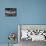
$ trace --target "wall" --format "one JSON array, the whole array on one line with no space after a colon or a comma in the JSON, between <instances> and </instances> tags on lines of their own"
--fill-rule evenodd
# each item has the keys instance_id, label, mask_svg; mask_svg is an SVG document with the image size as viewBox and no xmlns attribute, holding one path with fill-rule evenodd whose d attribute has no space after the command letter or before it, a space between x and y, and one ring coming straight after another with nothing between
<instances>
[{"instance_id":1,"label":"wall","mask_svg":"<svg viewBox=\"0 0 46 46\"><path fill-rule=\"evenodd\" d=\"M17 32L18 31L17 28L17 24L46 24L46 0L0 0L0 44L5 44L6 43L7 45L8 41L7 37L9 33L10 32ZM4 13L4 9L6 8L10 8L8 7L12 7L15 8L13 7L17 8L17 16L15 17L6 17ZM16 41L17 41L17 40L16 39Z\"/></svg>"}]
</instances>

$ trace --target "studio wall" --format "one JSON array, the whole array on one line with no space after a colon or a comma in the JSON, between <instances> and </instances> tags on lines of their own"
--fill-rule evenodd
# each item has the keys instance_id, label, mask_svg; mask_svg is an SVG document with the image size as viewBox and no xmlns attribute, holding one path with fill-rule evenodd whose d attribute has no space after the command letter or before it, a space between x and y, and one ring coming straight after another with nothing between
<instances>
[{"instance_id":1,"label":"studio wall","mask_svg":"<svg viewBox=\"0 0 46 46\"><path fill-rule=\"evenodd\" d=\"M17 35L18 30L17 29L17 25L20 24L46 24L46 0L0 0L0 44L7 44L8 43L8 39L7 39L9 32L16 32ZM17 8L17 16L13 17L6 17L5 14L5 8ZM16 42L18 42L17 39L18 39L17 37Z\"/></svg>"}]
</instances>

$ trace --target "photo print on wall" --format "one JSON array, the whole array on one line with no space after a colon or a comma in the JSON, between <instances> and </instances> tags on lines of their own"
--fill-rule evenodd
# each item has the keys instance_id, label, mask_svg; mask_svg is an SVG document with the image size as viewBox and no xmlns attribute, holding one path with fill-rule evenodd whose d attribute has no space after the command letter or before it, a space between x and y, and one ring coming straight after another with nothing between
<instances>
[{"instance_id":1,"label":"photo print on wall","mask_svg":"<svg viewBox=\"0 0 46 46\"><path fill-rule=\"evenodd\" d=\"M17 9L15 8L5 8L5 16L16 16L17 14Z\"/></svg>"}]
</instances>

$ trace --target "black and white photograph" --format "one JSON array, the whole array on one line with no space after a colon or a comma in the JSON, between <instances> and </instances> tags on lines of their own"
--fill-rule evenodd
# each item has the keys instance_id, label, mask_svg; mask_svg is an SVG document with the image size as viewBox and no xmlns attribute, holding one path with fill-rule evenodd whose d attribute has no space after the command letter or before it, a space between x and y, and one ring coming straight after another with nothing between
<instances>
[{"instance_id":1,"label":"black and white photograph","mask_svg":"<svg viewBox=\"0 0 46 46\"><path fill-rule=\"evenodd\" d=\"M17 12L16 14L17 11L16 10L18 9L14 8L5 8L5 16L16 16Z\"/></svg>"},{"instance_id":2,"label":"black and white photograph","mask_svg":"<svg viewBox=\"0 0 46 46\"><path fill-rule=\"evenodd\" d=\"M18 37L19 37L20 46L30 46L33 44L33 46L34 46L34 44L38 45L39 43L39 46L41 42L41 44L45 42L46 44L46 25L37 25L25 24L20 24L18 27L18 32L19 30L18 34L19 33ZM28 44L29 45L27 45L27 44Z\"/></svg>"}]
</instances>

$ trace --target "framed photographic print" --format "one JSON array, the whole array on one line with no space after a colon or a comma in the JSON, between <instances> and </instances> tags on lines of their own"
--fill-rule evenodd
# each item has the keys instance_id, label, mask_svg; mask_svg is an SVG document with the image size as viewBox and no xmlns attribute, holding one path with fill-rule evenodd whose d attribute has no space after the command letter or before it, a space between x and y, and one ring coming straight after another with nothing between
<instances>
[{"instance_id":1,"label":"framed photographic print","mask_svg":"<svg viewBox=\"0 0 46 46\"><path fill-rule=\"evenodd\" d=\"M17 9L15 8L5 8L5 16L16 16L17 14Z\"/></svg>"},{"instance_id":2,"label":"framed photographic print","mask_svg":"<svg viewBox=\"0 0 46 46\"><path fill-rule=\"evenodd\" d=\"M34 24L36 25L32 24L33 25L29 24L21 24L19 25L18 26L18 30L20 31L20 35L19 39L21 40L25 40L38 41L46 41L46 25L42 24L41 25L39 24ZM19 33L19 32L18 31L18 33Z\"/></svg>"}]
</instances>

